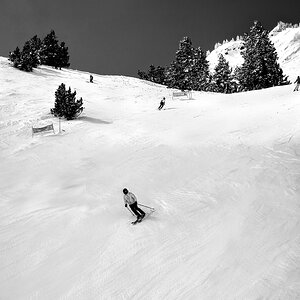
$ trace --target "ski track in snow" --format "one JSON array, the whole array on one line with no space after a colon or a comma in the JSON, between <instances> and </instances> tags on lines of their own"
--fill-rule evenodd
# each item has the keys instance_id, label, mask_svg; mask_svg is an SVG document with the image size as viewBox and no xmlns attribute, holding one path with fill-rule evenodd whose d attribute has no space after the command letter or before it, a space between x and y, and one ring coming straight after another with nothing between
<instances>
[{"instance_id":1,"label":"ski track in snow","mask_svg":"<svg viewBox=\"0 0 300 300\"><path fill-rule=\"evenodd\" d=\"M0 85L5 88L0 92L1 117L0 124L1 169L0 174L0 299L256 299L300 299L300 210L299 206L300 184L300 113L299 94L292 92L292 85L258 91L228 95L194 92L191 100L181 99L171 100L171 90L151 83L121 76L104 76L93 74L95 84L88 83L89 73L70 70L56 70L42 66L30 74L10 68L4 59L0 59ZM83 114L78 120L62 122L63 133L58 135L58 121L48 113L54 103L54 93L61 81L76 89L78 97L83 97L85 109ZM121 190L126 186L134 192L141 203L154 207L156 211L139 224L133 226L129 223L133 218L124 207ZM53 122L56 133L31 137L31 126ZM166 110L156 111L159 101L163 96L167 97Z\"/></svg>"}]
</instances>

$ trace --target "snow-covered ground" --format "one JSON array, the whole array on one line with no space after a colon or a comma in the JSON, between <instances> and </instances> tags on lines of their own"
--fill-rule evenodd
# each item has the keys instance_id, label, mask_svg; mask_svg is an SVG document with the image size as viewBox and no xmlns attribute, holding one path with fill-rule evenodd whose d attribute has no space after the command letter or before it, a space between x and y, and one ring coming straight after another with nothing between
<instances>
[{"instance_id":1,"label":"snow-covered ground","mask_svg":"<svg viewBox=\"0 0 300 300\"><path fill-rule=\"evenodd\" d=\"M133 78L118 76L103 76L94 74L94 84L88 83L90 74L72 70L57 70L42 66L30 73L19 71L9 66L6 58L0 58L0 276L0 300L31 299L264 299L300 299L300 93L293 93L293 85L230 95L194 92L191 100L181 98L171 99L172 90ZM54 105L54 92L62 82L76 90L78 97L83 97L85 109L79 120L62 122L62 133L58 134L58 120L49 115L49 111ZM135 193L140 203L156 208L156 212L134 227L129 223L134 219L124 207L122 193L124 186ZM31 136L31 127L52 123L57 133ZM157 107L163 95L167 98L165 109L158 112Z\"/></svg>"},{"instance_id":2,"label":"snow-covered ground","mask_svg":"<svg viewBox=\"0 0 300 300\"><path fill-rule=\"evenodd\" d=\"M290 81L293 82L296 80L297 76L300 76L300 27L283 26L286 24L280 21L278 24L269 34L270 39L274 45L278 55L278 61L280 65L283 70L284 75L288 76ZM240 40L232 40L224 43L212 51L207 57L210 64L210 71L213 72L215 67L218 62L218 56L223 53L223 55L233 69L242 64L244 60L241 54L241 49L243 42Z\"/></svg>"}]
</instances>

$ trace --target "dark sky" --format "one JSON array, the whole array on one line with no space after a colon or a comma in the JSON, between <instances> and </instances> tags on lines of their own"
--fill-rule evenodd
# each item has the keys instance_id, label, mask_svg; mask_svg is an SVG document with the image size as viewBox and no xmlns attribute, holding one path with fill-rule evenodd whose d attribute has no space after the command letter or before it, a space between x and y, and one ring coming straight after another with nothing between
<instances>
[{"instance_id":1,"label":"dark sky","mask_svg":"<svg viewBox=\"0 0 300 300\"><path fill-rule=\"evenodd\" d=\"M173 59L180 40L185 36L190 36L195 47L199 46L204 50L213 50L215 43L241 35L248 31L254 20L259 20L265 28L269 30L273 29L279 20L290 23L300 23L300 0L294 0L183 0L17 0L0 0L0 56L8 56L8 52L14 50L16 46L23 47L25 41L37 34L42 40L51 29L55 30L59 42L64 41L69 48L71 68L102 74L110 74L127 75L137 77L137 69L147 70L150 64L165 66L170 64Z\"/></svg>"}]
</instances>

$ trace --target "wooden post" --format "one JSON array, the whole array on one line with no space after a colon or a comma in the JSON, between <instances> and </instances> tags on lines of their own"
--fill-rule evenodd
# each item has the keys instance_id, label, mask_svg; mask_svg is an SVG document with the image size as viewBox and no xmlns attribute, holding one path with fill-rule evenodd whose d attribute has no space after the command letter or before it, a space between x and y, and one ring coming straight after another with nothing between
<instances>
[{"instance_id":1,"label":"wooden post","mask_svg":"<svg viewBox=\"0 0 300 300\"><path fill-rule=\"evenodd\" d=\"M59 134L61 134L61 117L59 117Z\"/></svg>"}]
</instances>

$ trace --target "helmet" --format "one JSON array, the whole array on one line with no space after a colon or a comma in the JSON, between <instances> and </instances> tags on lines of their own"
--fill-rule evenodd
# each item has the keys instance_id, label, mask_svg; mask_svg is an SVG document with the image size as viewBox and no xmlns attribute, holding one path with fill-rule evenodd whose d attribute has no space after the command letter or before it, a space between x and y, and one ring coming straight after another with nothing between
<instances>
[{"instance_id":1,"label":"helmet","mask_svg":"<svg viewBox=\"0 0 300 300\"><path fill-rule=\"evenodd\" d=\"M126 195L128 192L129 191L125 188L123 189L123 193Z\"/></svg>"}]
</instances>

